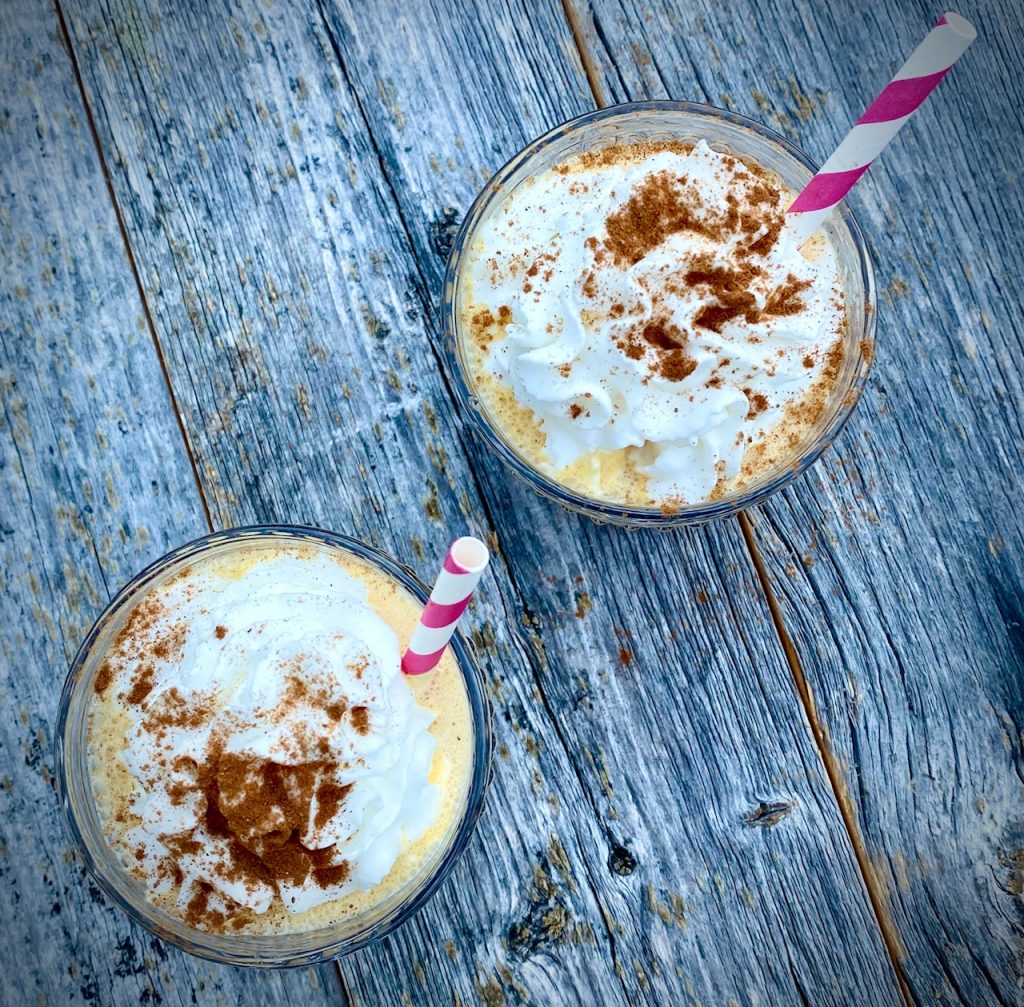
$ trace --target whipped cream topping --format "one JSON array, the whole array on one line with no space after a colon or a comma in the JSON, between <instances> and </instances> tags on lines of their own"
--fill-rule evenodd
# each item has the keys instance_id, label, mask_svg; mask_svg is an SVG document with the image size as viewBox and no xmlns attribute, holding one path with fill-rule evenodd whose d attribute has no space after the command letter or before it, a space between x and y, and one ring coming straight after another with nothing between
<instances>
[{"instance_id":1,"label":"whipped cream topping","mask_svg":"<svg viewBox=\"0 0 1024 1007\"><path fill-rule=\"evenodd\" d=\"M578 155L517 185L480 223L470 253L462 319L478 344L487 346L482 375L512 390L517 401L530 410L544 436L543 459L529 459L554 476L575 464L595 495L601 495L601 453L631 449L651 503L692 503L706 499L739 475L746 449L766 438L826 370L838 366L834 351L846 316L834 253L822 246L812 258L801 254L782 222L791 197L771 174L698 142L696 146L636 144ZM579 461L594 458L589 478Z\"/></svg>"},{"instance_id":2,"label":"whipped cream topping","mask_svg":"<svg viewBox=\"0 0 1024 1007\"><path fill-rule=\"evenodd\" d=\"M96 679L97 693L116 698L129 720L122 757L133 783L130 813L139 819L124 833L124 844L155 894L171 893L186 921L215 930L239 916L239 907L263 915L278 901L289 913L300 913L351 891L370 889L389 873L403 844L422 836L437 814L438 794L428 779L436 741L428 730L434 715L417 704L400 670L399 642L392 628L368 605L366 585L322 552L308 558L277 550L233 576L199 565L149 593L135 608Z\"/></svg>"}]
</instances>

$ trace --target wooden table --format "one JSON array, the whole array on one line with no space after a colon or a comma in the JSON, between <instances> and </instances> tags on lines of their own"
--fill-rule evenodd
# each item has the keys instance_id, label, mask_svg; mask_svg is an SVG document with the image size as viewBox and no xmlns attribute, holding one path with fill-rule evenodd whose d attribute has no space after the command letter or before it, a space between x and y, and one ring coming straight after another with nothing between
<instances>
[{"instance_id":1,"label":"wooden table","mask_svg":"<svg viewBox=\"0 0 1024 1007\"><path fill-rule=\"evenodd\" d=\"M846 432L807 477L745 518L667 534L625 533L566 514L511 480L459 417L438 353L439 297L446 253L463 212L490 172L536 134L597 104L658 96L709 102L757 116L822 159L937 15L927 3L791 4L775 0L516 0L478 4L429 0L59 0L58 5L6 0L0 18L0 780L1 1004L408 1004L999 1005L1024 1004L1024 536L1019 518L1024 442L1021 155L1024 54L1020 0L965 1L981 37L852 196L880 274L880 342L870 386ZM428 908L394 936L337 964L273 974L220 968L177 952L128 922L93 885L62 829L53 787L53 719L64 670L90 623L120 584L167 549L213 528L256 522L304 522L360 535L430 577L453 530L489 535L497 556L468 624L493 698L497 749L488 811L465 858Z\"/></svg>"}]
</instances>

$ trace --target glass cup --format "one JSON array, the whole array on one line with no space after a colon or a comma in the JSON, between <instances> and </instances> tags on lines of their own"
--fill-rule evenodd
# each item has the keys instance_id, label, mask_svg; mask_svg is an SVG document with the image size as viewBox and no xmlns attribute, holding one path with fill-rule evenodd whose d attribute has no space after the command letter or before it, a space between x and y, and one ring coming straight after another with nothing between
<instances>
[{"instance_id":1,"label":"glass cup","mask_svg":"<svg viewBox=\"0 0 1024 1007\"><path fill-rule=\"evenodd\" d=\"M823 228L835 250L846 297L847 321L843 360L837 383L817 422L786 463L767 471L739 491L668 512L657 507L632 507L572 491L535 467L518 453L476 393L461 325L462 267L480 224L492 208L527 179L575 154L616 144L659 140L706 141L711 148L754 161L777 174L788 187L798 192L818 168L806 154L775 131L743 116L707 105L668 101L651 101L617 105L586 114L558 126L527 146L497 171L473 203L459 231L448 261L444 290L445 351L461 406L483 437L506 465L540 494L598 521L633 527L661 527L702 522L731 515L760 502L792 482L814 462L839 433L860 397L873 358L875 325L875 277L864 238L846 203L840 205Z\"/></svg>"},{"instance_id":2,"label":"glass cup","mask_svg":"<svg viewBox=\"0 0 1024 1007\"><path fill-rule=\"evenodd\" d=\"M385 573L422 604L430 592L410 571L383 553L352 538L316 529L291 526L260 526L233 529L209 535L174 550L138 574L118 594L99 617L74 658L61 696L56 731L56 763L58 791L70 833L100 886L128 915L163 939L195 955L233 965L281 967L306 965L345 955L387 935L415 914L441 885L465 849L482 810L490 766L492 739L488 704L481 674L458 632L450 642L465 683L473 731L473 762L467 799L459 821L437 853L408 884L380 904L328 927L292 934L217 934L195 929L147 901L144 883L124 870L106 840L93 798L87 753L87 712L97 671L107 647L137 601L152 587L164 582L197 558L217 555L267 541L327 546L363 560Z\"/></svg>"}]
</instances>

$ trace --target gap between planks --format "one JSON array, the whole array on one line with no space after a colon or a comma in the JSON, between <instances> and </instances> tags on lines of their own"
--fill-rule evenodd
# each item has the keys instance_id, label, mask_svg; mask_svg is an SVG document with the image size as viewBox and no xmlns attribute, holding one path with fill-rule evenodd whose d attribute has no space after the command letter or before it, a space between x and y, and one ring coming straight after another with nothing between
<instances>
[{"instance_id":1,"label":"gap between planks","mask_svg":"<svg viewBox=\"0 0 1024 1007\"><path fill-rule=\"evenodd\" d=\"M121 209L117 199L112 179L100 141L91 106L77 60L69 29L59 0L54 0L54 7L59 24L64 47L68 55L106 188L117 222L126 256L137 290L147 328L151 338L190 465L208 529L214 531L213 517L206 493L202 483L196 459L171 380L166 358L158 336Z\"/></svg>"},{"instance_id":2,"label":"gap between planks","mask_svg":"<svg viewBox=\"0 0 1024 1007\"><path fill-rule=\"evenodd\" d=\"M814 698L783 616L758 547L751 522L747 515L741 512L737 517L754 567L769 608L775 630L791 672L795 688L803 708L834 795L864 881L868 896L904 1000L908 1007L915 1006L902 966L905 948L887 909L885 891L870 861L857 821L853 801L846 787L826 730L818 717Z\"/></svg>"},{"instance_id":3,"label":"gap between planks","mask_svg":"<svg viewBox=\"0 0 1024 1007\"><path fill-rule=\"evenodd\" d=\"M791 672L795 690L803 708L847 833L885 946L902 996L908 1007L915 1006L902 966L905 953L898 931L889 914L883 887L870 861L857 821L853 802L846 788L825 728L818 716L813 695L785 622L757 544L753 526L746 514L741 512L737 517L748 552L770 612L775 631ZM562 0L563 12L596 105L600 109L608 106L594 55L587 44L581 16L573 0Z\"/></svg>"},{"instance_id":4,"label":"gap between planks","mask_svg":"<svg viewBox=\"0 0 1024 1007\"><path fill-rule=\"evenodd\" d=\"M593 55L586 44L583 27L580 14L574 4L574 0L562 0L562 7L565 18L576 48L578 56L596 104L598 108L605 108L608 104Z\"/></svg>"}]
</instances>

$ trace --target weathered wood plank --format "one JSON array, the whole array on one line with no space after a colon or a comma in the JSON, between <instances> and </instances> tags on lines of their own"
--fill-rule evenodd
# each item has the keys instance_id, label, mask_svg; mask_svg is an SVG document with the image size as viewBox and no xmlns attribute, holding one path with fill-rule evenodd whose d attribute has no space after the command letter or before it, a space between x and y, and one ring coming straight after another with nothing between
<instances>
[{"instance_id":1,"label":"weathered wood plank","mask_svg":"<svg viewBox=\"0 0 1024 1007\"><path fill-rule=\"evenodd\" d=\"M398 935L342 964L353 1001L594 1003L736 1002L898 1003L898 993L858 872L736 526L666 537L626 536L569 517L513 485L460 429L432 348L447 206L464 207L487 173L531 135L591 101L558 5L515 11L448 10L447 5L325 6L323 12L251 2L195 9L78 0L69 6L73 35L158 329L218 521L303 519L361 532L429 575L443 536L462 526L495 531L500 556L476 608L477 641L495 700L498 755L489 811L467 858L435 902ZM654 554L658 568L636 597L617 598L615 581L635 582ZM744 821L763 801L783 804L793 813L762 816L765 830Z\"/></svg>"},{"instance_id":2,"label":"weathered wood plank","mask_svg":"<svg viewBox=\"0 0 1024 1007\"><path fill-rule=\"evenodd\" d=\"M882 289L879 348L870 387L846 434L808 478L754 516L756 537L813 697L831 760L848 794L901 945L902 966L919 1003L1011 1004L1024 1002L1024 905L1022 901L1024 774L1024 694L1021 689L1024 544L1018 500L1024 466L1021 299L1023 206L1019 177L1024 69L1020 4L983 0L958 6L979 28L979 40L860 185L851 199L870 236ZM822 160L935 16L928 4L870 5L848 19L825 5L634 4L597 0L583 18L604 86L615 99L666 96L724 103L773 124Z\"/></svg>"},{"instance_id":3,"label":"weathered wood plank","mask_svg":"<svg viewBox=\"0 0 1024 1007\"><path fill-rule=\"evenodd\" d=\"M0 694L4 709L0 731L0 1004L97 1004L338 1003L340 994L334 969L262 977L212 966L171 949L128 921L87 877L65 834L53 788L52 724L66 667L91 621L119 584L171 545L207 530L193 477L142 310L55 14L44 5L6 4L0 36Z\"/></svg>"}]
</instances>

